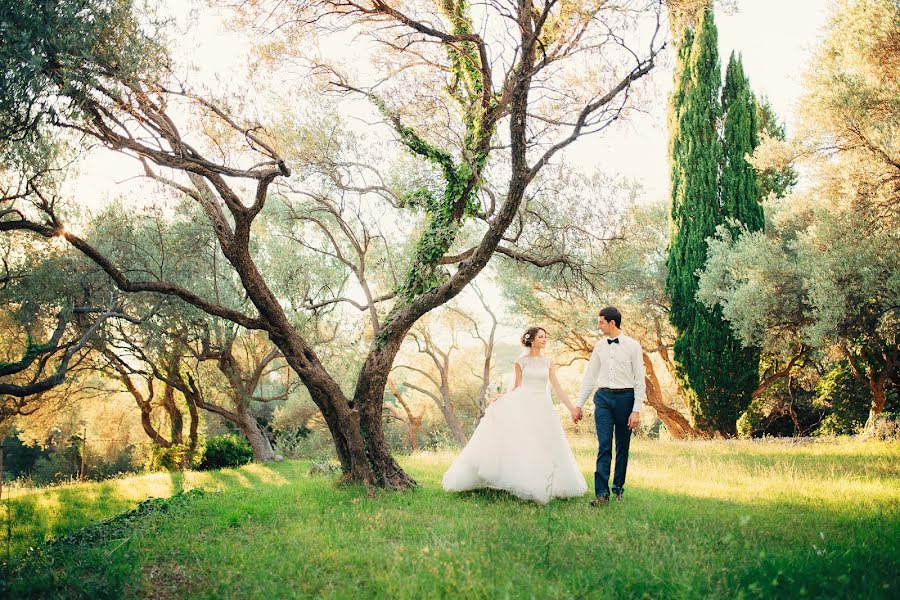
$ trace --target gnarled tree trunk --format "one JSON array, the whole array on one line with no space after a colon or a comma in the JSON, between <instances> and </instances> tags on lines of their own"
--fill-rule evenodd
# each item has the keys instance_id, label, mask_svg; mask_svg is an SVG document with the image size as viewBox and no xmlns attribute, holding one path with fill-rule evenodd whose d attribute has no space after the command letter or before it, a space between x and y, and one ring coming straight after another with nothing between
<instances>
[{"instance_id":1,"label":"gnarled tree trunk","mask_svg":"<svg viewBox=\"0 0 900 600\"><path fill-rule=\"evenodd\" d=\"M448 426L450 430L460 447L465 446L468 440L462 428L460 421L452 407L448 404L442 404L441 409Z\"/></svg>"},{"instance_id":2,"label":"gnarled tree trunk","mask_svg":"<svg viewBox=\"0 0 900 600\"><path fill-rule=\"evenodd\" d=\"M161 400L161 404L169 418L170 430L170 438L173 444L179 445L183 444L183 417L180 409L175 402L175 389L166 383Z\"/></svg>"},{"instance_id":3,"label":"gnarled tree trunk","mask_svg":"<svg viewBox=\"0 0 900 600\"><path fill-rule=\"evenodd\" d=\"M140 422L145 433L156 446L163 448L170 448L175 445L184 445L183 429L184 425L184 418L182 410L175 401L175 390L183 391L177 386L163 380L164 388L160 403L168 416L170 433L169 439L160 433L153 423L152 415L155 390L153 376L145 375L146 395L131 378L137 374L132 372L126 363L107 347L101 347L100 351L107 359L114 375L122 384L135 401L140 413ZM186 469L191 466L198 442L199 417L196 406L190 394L183 394L188 409L189 423L187 450L181 461L181 468Z\"/></svg>"},{"instance_id":4,"label":"gnarled tree trunk","mask_svg":"<svg viewBox=\"0 0 900 600\"><path fill-rule=\"evenodd\" d=\"M886 384L893 379L900 355L900 349L895 347L883 353L865 355L861 366L856 363L857 356L850 352L846 345L842 345L841 349L848 361L849 366L854 377L869 388L872 396L869 414L866 423L865 428L873 426L879 415L883 412L886 402Z\"/></svg>"},{"instance_id":5,"label":"gnarled tree trunk","mask_svg":"<svg viewBox=\"0 0 900 600\"><path fill-rule=\"evenodd\" d=\"M361 436L364 441L363 449L374 481L380 486L395 489L405 489L416 485L415 480L404 471L392 456L384 436L382 415L385 390L388 376L394 359L408 328L401 333L395 333L380 349L376 347L370 353L362 368L353 397L353 407L358 410L359 419L358 424Z\"/></svg>"},{"instance_id":6,"label":"gnarled tree trunk","mask_svg":"<svg viewBox=\"0 0 900 600\"><path fill-rule=\"evenodd\" d=\"M647 403L656 410L657 414L671 436L675 439L683 439L689 437L699 437L698 433L681 413L665 404L662 395L662 391L653 365L647 353L642 353L646 374Z\"/></svg>"},{"instance_id":7,"label":"gnarled tree trunk","mask_svg":"<svg viewBox=\"0 0 900 600\"><path fill-rule=\"evenodd\" d=\"M275 460L275 454L270 441L268 437L259 425L254 415L250 412L246 406L240 406L237 411L239 419L235 424L248 441L253 451L255 461L260 462L267 462Z\"/></svg>"},{"instance_id":8,"label":"gnarled tree trunk","mask_svg":"<svg viewBox=\"0 0 900 600\"><path fill-rule=\"evenodd\" d=\"M867 382L872 395L872 399L869 413L866 424L867 428L873 426L878 417L884 410L886 402L886 384L888 380L888 371L886 370L876 377L868 377Z\"/></svg>"}]
</instances>

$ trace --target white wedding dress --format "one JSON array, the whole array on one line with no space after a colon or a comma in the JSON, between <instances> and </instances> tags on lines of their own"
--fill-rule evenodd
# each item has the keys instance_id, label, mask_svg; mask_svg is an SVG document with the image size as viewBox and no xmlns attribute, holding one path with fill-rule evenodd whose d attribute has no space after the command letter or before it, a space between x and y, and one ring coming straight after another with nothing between
<instances>
[{"instance_id":1,"label":"white wedding dress","mask_svg":"<svg viewBox=\"0 0 900 600\"><path fill-rule=\"evenodd\" d=\"M499 398L489 406L470 440L443 477L443 488L449 491L465 491L480 488L491 488L505 490L521 498L544 504L552 497L575 497L583 495L587 489L585 480L577 465L549 393L549 378L550 360L545 357L532 357L525 355L516 361L522 368L522 382L520 386Z\"/></svg>"}]
</instances>

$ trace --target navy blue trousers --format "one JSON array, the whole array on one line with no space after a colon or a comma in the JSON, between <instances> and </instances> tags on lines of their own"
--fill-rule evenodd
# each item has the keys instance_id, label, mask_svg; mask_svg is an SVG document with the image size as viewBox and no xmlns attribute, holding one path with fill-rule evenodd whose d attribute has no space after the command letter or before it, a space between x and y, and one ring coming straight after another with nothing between
<instances>
[{"instance_id":1,"label":"navy blue trousers","mask_svg":"<svg viewBox=\"0 0 900 600\"><path fill-rule=\"evenodd\" d=\"M598 440L598 452L594 477L595 496L610 496L609 480L614 436L616 449L615 468L612 492L618 494L623 492L626 476L631 430L628 426L628 420L634 405L634 390L619 392L606 392L598 389L594 396L596 429Z\"/></svg>"}]
</instances>

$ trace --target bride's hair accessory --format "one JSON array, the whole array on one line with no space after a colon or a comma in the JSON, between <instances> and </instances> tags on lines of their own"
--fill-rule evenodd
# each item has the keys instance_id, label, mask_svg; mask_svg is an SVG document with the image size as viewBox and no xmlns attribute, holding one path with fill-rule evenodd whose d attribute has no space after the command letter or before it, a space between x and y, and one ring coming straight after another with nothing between
<instances>
[{"instance_id":1,"label":"bride's hair accessory","mask_svg":"<svg viewBox=\"0 0 900 600\"><path fill-rule=\"evenodd\" d=\"M521 339L521 343L526 347L531 347L535 338L540 331L547 332L544 328L537 326L532 326L527 329L523 335Z\"/></svg>"}]
</instances>

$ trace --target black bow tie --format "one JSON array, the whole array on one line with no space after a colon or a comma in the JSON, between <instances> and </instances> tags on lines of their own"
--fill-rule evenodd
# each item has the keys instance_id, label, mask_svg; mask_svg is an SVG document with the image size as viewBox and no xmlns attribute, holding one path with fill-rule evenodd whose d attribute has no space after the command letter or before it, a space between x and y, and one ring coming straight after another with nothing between
<instances>
[{"instance_id":1,"label":"black bow tie","mask_svg":"<svg viewBox=\"0 0 900 600\"><path fill-rule=\"evenodd\" d=\"M619 338L616 338L612 339L607 339L607 343L610 344L619 344Z\"/></svg>"}]
</instances>

